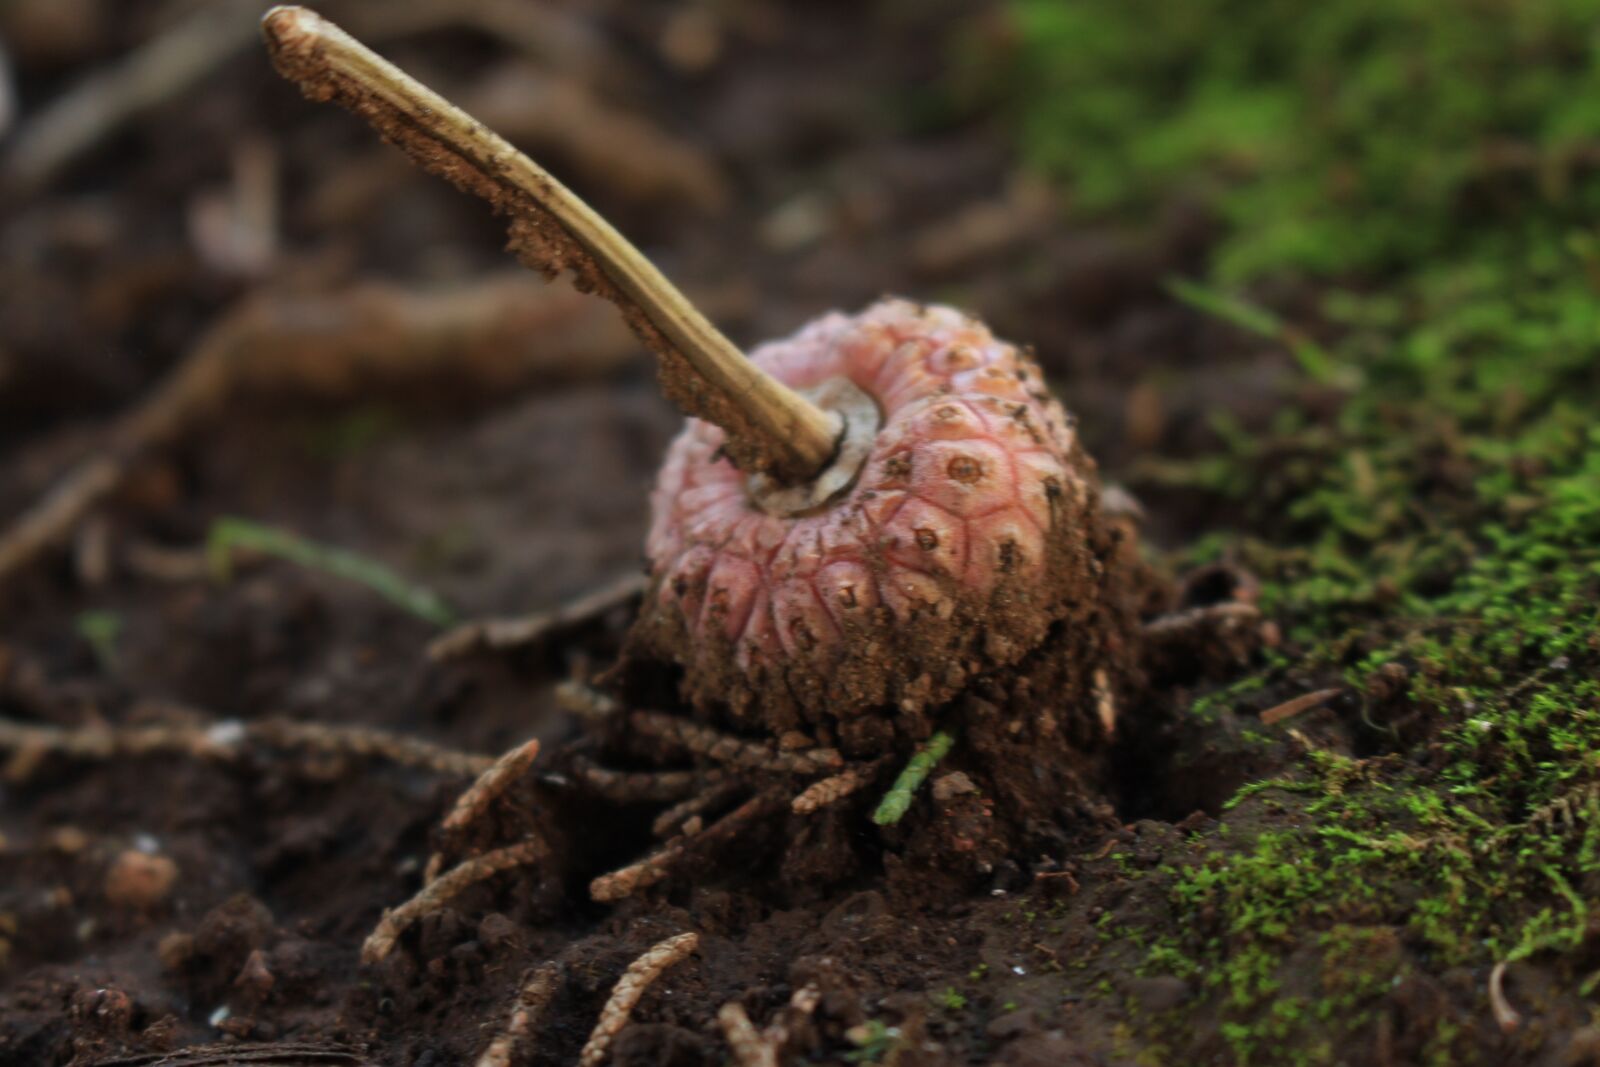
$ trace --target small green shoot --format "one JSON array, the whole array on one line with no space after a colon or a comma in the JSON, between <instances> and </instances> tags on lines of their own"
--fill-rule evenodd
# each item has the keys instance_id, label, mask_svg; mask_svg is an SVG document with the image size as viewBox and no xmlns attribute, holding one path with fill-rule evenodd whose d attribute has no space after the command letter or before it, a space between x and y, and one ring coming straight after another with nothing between
<instances>
[{"instance_id":1,"label":"small green shoot","mask_svg":"<svg viewBox=\"0 0 1600 1067\"><path fill-rule=\"evenodd\" d=\"M910 759L874 813L873 820L878 826L889 826L898 823L908 811L916 791L938 763L947 755L954 743L953 735L940 730Z\"/></svg>"},{"instance_id":2,"label":"small green shoot","mask_svg":"<svg viewBox=\"0 0 1600 1067\"><path fill-rule=\"evenodd\" d=\"M844 1059L852 1063L877 1063L900 1043L901 1033L898 1027L889 1027L880 1020L874 1019L850 1029L846 1035L857 1047L852 1051L845 1054Z\"/></svg>"},{"instance_id":3,"label":"small green shoot","mask_svg":"<svg viewBox=\"0 0 1600 1067\"><path fill-rule=\"evenodd\" d=\"M225 517L214 522L207 539L207 553L213 575L225 582L231 573L232 553L239 548L279 558L364 585L398 607L440 628L451 625L458 619L455 612L433 592L413 584L383 564L347 550L315 543L288 531L236 517Z\"/></svg>"},{"instance_id":4,"label":"small green shoot","mask_svg":"<svg viewBox=\"0 0 1600 1067\"><path fill-rule=\"evenodd\" d=\"M1308 376L1319 383L1353 387L1359 383L1352 367L1341 363L1297 328L1285 322L1272 311L1189 279L1172 278L1167 281L1167 289L1178 300L1203 313L1228 323L1242 330L1280 343L1286 346Z\"/></svg>"},{"instance_id":5,"label":"small green shoot","mask_svg":"<svg viewBox=\"0 0 1600 1067\"><path fill-rule=\"evenodd\" d=\"M95 609L81 612L74 618L74 628L78 636L85 641L101 668L108 673L116 672L119 660L117 647L124 628L124 620L120 613L111 610Z\"/></svg>"}]
</instances>

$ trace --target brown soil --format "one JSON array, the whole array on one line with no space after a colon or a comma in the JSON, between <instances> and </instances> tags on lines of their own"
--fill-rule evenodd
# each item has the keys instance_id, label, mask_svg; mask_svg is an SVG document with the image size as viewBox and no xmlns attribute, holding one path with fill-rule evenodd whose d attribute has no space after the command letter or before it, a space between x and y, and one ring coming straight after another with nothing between
<instances>
[{"instance_id":1,"label":"brown soil","mask_svg":"<svg viewBox=\"0 0 1600 1067\"><path fill-rule=\"evenodd\" d=\"M1176 646L1152 689L1123 707L1110 766L1091 789L1062 778L1063 807L1041 817L1038 782L1007 788L1036 770L1024 738L977 746L946 769L976 769L1025 834L1026 848L959 849L990 813L971 795L921 799L904 825L880 831L865 820L872 794L809 818L771 818L682 877L612 907L589 901L588 880L647 851L652 805L606 805L549 779L522 787L489 836L536 825L553 843L551 863L491 878L408 932L390 959L363 970L358 950L382 912L414 894L461 779L372 760L254 749L233 762L171 754L16 765L0 788L0 1066L79 1063L227 1040L341 1044L393 1067L470 1063L500 1028L524 973L551 959L565 972L526 1063L572 1064L623 967L664 936L698 930L701 948L649 990L613 1049L617 1065L721 1064L716 1010L738 999L760 1026L810 982L823 998L793 1047L823 1063L857 1049L846 1032L872 1019L898 1029L879 1051L886 1064L1056 1064L1118 1062L1128 1049L1128 1000L1174 1011L1196 992L1173 980L1136 978L1137 946L1100 935L1107 925L1160 929L1168 904L1130 871L1199 859L1186 833L1206 824L1237 785L1294 753L1229 747L1231 722L1173 725L1172 711L1231 667L1214 649ZM626 612L513 656L435 665L423 653L435 630L357 586L281 562L246 566L226 584L138 566L141 550L196 546L215 517L241 514L379 559L437 590L468 616L550 607L639 566L648 484L679 417L660 396L645 356L621 373L597 351L598 380L383 381L310 404L291 387L237 397L137 470L77 538L0 589L0 717L63 726L288 718L375 727L489 755L536 735L553 751L578 731L551 691L574 667L603 667L618 655ZM1205 410L1259 408L1275 363L1160 297L1159 281L1190 258L1206 227L1178 210L1142 236L1038 228L952 258L914 254L970 205L997 197L1012 167L1004 129L976 107L916 121L914 88L939 64L953 27L989 32L981 4L738 6L723 23L709 68L674 67L659 45L684 33L671 4L573 4L561 9L614 44L581 77L691 145L728 176L736 206L703 216L640 199L594 175L571 183L640 243L742 343L779 335L829 307L857 308L887 290L939 298L980 311L1001 335L1031 340L1109 480L1144 450L1180 450L1205 435ZM187 96L114 133L39 195L0 200L0 509L13 516L69 464L101 446L103 422L143 397L236 297L256 289L336 289L354 279L461 280L503 268L497 224L476 204L420 174L388 168L384 148L346 114L307 105L252 47ZM265 272L227 271L192 240L195 205L230 184L239 147L264 141L278 150L283 249ZM148 17L85 0L78 34L46 45L0 18L28 107L52 95L152 31ZM513 51L481 29L410 32L380 46L454 97ZM1144 499L1155 544L1191 537L1213 520L1178 494ZM1150 416L1137 387L1155 374L1193 374L1190 406ZM84 638L94 617L119 620L114 650ZM560 173L561 145L529 145ZM1109 982L1126 1000L1085 999ZM1227 1047L1203 1019L1201 1045ZM1232 820L1274 818L1247 805Z\"/></svg>"}]
</instances>

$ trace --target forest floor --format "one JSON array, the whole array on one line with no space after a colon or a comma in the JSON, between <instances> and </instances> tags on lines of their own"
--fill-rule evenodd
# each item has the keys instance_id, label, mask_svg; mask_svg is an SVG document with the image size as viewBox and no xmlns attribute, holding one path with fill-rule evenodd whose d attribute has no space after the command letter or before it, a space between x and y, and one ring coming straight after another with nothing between
<instances>
[{"instance_id":1,"label":"forest floor","mask_svg":"<svg viewBox=\"0 0 1600 1067\"><path fill-rule=\"evenodd\" d=\"M1219 562L1251 572L1281 640L1242 664L1201 664L1123 715L1110 798L1120 830L1090 833L1071 854L1016 858L978 892L955 898L881 868L806 891L770 877L782 843L755 837L746 852L612 907L590 902L584 885L646 846L648 817L628 807L574 804L554 815L581 846L559 880L518 868L467 890L374 967L358 957L380 914L416 893L441 819L468 780L443 765L292 745L207 746L242 723L309 722L367 728L481 756L577 732L553 687L615 654L626 606L515 652L438 662L426 650L447 620L547 610L639 569L652 475L679 420L610 307L516 269L481 206L415 170L345 113L310 105L271 71L246 4L176 32L186 5L18 0L0 9L20 110L0 163L0 531L74 469L109 472L94 506L23 563L0 554L0 721L76 731L141 725L199 739L188 751L61 752L15 743L0 783L0 1066L133 1061L198 1044L283 1042L280 1063L471 1064L498 1031L528 970L558 959L565 975L520 1063L572 1064L625 966L664 937L694 929L700 948L645 993L611 1060L632 1067L726 1063L715 1014L735 1000L761 1025L809 982L824 993L797 1059L894 1065L1599 1063L1600 841L1600 252L1594 4L1571 0L1497 4L1198 2L1150 26L1126 3L663 4L327 3L326 13L524 146L627 232L742 345L891 292L973 309L1003 337L1033 345L1106 478L1138 496L1150 560L1174 577ZM145 74L195 63L196 78L67 148L39 134L50 102L149 41L169 44ZM215 532L242 518L382 564L407 583L408 605L318 568L246 554L218 569Z\"/></svg>"}]
</instances>

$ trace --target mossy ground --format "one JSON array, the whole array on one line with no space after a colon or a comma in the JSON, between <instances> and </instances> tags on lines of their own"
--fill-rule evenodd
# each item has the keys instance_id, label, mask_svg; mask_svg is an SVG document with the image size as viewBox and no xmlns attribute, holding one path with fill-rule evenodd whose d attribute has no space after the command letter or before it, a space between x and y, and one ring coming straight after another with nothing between
<instances>
[{"instance_id":1,"label":"mossy ground","mask_svg":"<svg viewBox=\"0 0 1600 1067\"><path fill-rule=\"evenodd\" d=\"M1183 494L1212 528L1177 554L1184 564L1231 557L1263 579L1263 608L1284 626L1285 645L1238 683L1197 700L1188 715L1248 714L1312 688L1346 687L1330 708L1251 731L1264 746L1297 729L1303 755L1290 773L1246 785L1188 863L1155 871L1181 933L1146 944L1141 970L1197 982L1238 1062L1334 1062L1354 1055L1341 1036L1375 1033L1379 1005L1415 973L1467 975L1479 993L1491 964L1532 960L1555 975L1563 994L1593 1005L1600 964L1589 903L1600 890L1600 109L1600 4L1590 0L1348 0L1316 6L1277 0L1204 0L1172 6L1104 0L1017 0L1012 7L1025 61L1014 99L1025 154L1067 189L1078 217L1135 220L1171 198L1198 199L1220 224L1203 274L1173 281L1174 295L1281 346L1299 362L1268 418L1216 418L1206 454L1147 457L1134 466L1134 489ZM1415 1054L1442 1063L1471 1055L1457 1020L1437 1013ZM1133 1044L1147 1054L1184 1046L1194 1010L1160 1016ZM1337 724L1342 743L1325 746L1314 724Z\"/></svg>"}]
</instances>

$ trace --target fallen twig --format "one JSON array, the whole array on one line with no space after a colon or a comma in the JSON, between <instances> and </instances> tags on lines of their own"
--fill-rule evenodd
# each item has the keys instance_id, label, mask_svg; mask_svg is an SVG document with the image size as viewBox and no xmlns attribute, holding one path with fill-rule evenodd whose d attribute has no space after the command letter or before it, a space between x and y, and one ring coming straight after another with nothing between
<instances>
[{"instance_id":1,"label":"fallen twig","mask_svg":"<svg viewBox=\"0 0 1600 1067\"><path fill-rule=\"evenodd\" d=\"M445 178L511 218L511 244L526 263L550 277L571 270L579 287L613 301L643 342L660 357L664 390L682 410L716 424L726 432L725 452L745 471L770 473L786 485L811 477L832 460L842 422L750 362L643 255L560 182L496 134L314 12L299 6L278 6L267 13L261 24L275 67L314 100L337 102L362 118L425 169Z\"/></svg>"},{"instance_id":2,"label":"fallen twig","mask_svg":"<svg viewBox=\"0 0 1600 1067\"><path fill-rule=\"evenodd\" d=\"M1273 725L1325 704L1342 693L1343 688L1333 687L1307 693L1283 702L1260 713L1259 720L1263 725Z\"/></svg>"},{"instance_id":3,"label":"fallen twig","mask_svg":"<svg viewBox=\"0 0 1600 1067\"><path fill-rule=\"evenodd\" d=\"M531 739L506 752L493 765L483 772L459 798L441 825L445 832L459 832L477 821L490 804L507 790L525 773L540 751L538 739Z\"/></svg>"},{"instance_id":4,"label":"fallen twig","mask_svg":"<svg viewBox=\"0 0 1600 1067\"><path fill-rule=\"evenodd\" d=\"M207 554L213 573L221 580L228 580L233 552L241 548L283 559L367 586L393 604L434 625L447 626L455 622L455 612L433 592L411 583L394 571L376 560L347 550L310 541L290 532L237 517L224 517L213 524L207 538Z\"/></svg>"},{"instance_id":5,"label":"fallen twig","mask_svg":"<svg viewBox=\"0 0 1600 1067\"><path fill-rule=\"evenodd\" d=\"M157 389L108 429L104 449L67 473L58 484L0 534L0 584L52 547L62 544L88 512L113 494L140 457L176 441L196 424L221 412L235 396L288 391L331 399L370 394L374 385L423 382L437 378L499 391L531 379L608 373L633 357L637 346L613 318L577 293L545 286L519 273L446 288L414 289L384 284L362 284L331 295L257 295L223 314Z\"/></svg>"},{"instance_id":6,"label":"fallen twig","mask_svg":"<svg viewBox=\"0 0 1600 1067\"><path fill-rule=\"evenodd\" d=\"M895 825L907 813L917 790L933 769L949 752L954 742L953 735L940 730L910 759L873 814L873 821L880 826Z\"/></svg>"},{"instance_id":7,"label":"fallen twig","mask_svg":"<svg viewBox=\"0 0 1600 1067\"><path fill-rule=\"evenodd\" d=\"M698 933L688 932L667 939L657 944L628 966L602 1010L598 1022L580 1054L579 1067L599 1067L605 1060L614 1039L626 1025L633 1009L651 984L668 968L684 959L698 947Z\"/></svg>"},{"instance_id":8,"label":"fallen twig","mask_svg":"<svg viewBox=\"0 0 1600 1067\"><path fill-rule=\"evenodd\" d=\"M534 645L595 620L637 599L645 590L649 580L642 574L628 574L549 611L516 618L474 620L454 628L430 644L427 655L436 661L457 658L481 651L502 651Z\"/></svg>"},{"instance_id":9,"label":"fallen twig","mask_svg":"<svg viewBox=\"0 0 1600 1067\"><path fill-rule=\"evenodd\" d=\"M514 1001L505 1029L491 1041L476 1062L476 1067L510 1067L525 1050L531 1036L560 986L562 975L561 965L553 961L545 963L533 971L523 982Z\"/></svg>"},{"instance_id":10,"label":"fallen twig","mask_svg":"<svg viewBox=\"0 0 1600 1067\"><path fill-rule=\"evenodd\" d=\"M441 906L466 889L502 871L532 864L546 857L549 851L541 840L529 839L522 842L472 857L424 886L418 894L400 906L385 911L377 926L362 945L361 962L369 965L381 961L389 955L401 934L418 919Z\"/></svg>"},{"instance_id":11,"label":"fallen twig","mask_svg":"<svg viewBox=\"0 0 1600 1067\"><path fill-rule=\"evenodd\" d=\"M5 775L12 781L25 780L41 758L51 755L98 761L169 753L225 761L237 759L250 744L366 758L379 758L402 765L454 776L477 776L495 764L494 758L453 750L425 741L367 727L268 719L249 722L226 720L209 725L88 726L71 729L0 719L0 749L15 753Z\"/></svg>"}]
</instances>

